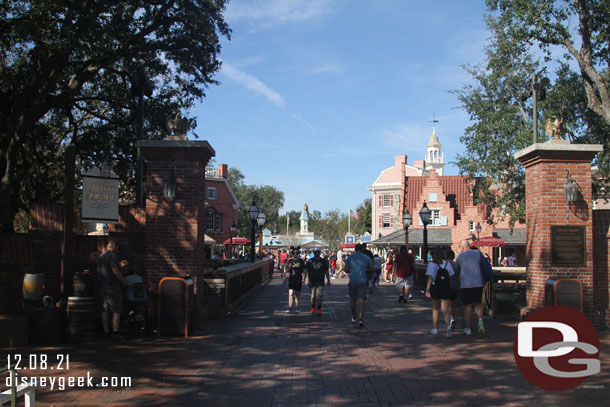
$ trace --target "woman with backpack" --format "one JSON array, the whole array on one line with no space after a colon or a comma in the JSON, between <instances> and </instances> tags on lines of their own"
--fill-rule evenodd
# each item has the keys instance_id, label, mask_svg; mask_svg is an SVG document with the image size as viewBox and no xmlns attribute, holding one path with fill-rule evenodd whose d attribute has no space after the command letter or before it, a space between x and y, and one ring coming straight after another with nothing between
<instances>
[{"instance_id":1,"label":"woman with backpack","mask_svg":"<svg viewBox=\"0 0 610 407\"><path fill-rule=\"evenodd\" d=\"M429 332L435 336L438 332L437 328L440 308L442 310L444 319L446 326L446 337L449 338L452 336L450 320L450 279L454 272L450 263L444 259L445 252L442 247L438 247L433 250L432 262L428 263L426 274L428 276L425 296L432 299L432 315L433 329Z\"/></svg>"}]
</instances>

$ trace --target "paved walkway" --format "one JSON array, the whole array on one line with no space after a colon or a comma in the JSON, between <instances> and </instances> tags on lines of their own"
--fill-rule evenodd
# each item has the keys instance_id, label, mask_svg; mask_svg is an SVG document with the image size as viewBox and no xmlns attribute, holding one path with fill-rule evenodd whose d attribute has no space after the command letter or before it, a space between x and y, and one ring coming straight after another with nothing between
<instances>
[{"instance_id":1,"label":"paved walkway","mask_svg":"<svg viewBox=\"0 0 610 407\"><path fill-rule=\"evenodd\" d=\"M286 314L287 290L285 280L276 276L231 319L211 321L192 338L155 338L131 339L123 343L99 341L74 346L15 350L10 353L46 353L51 361L58 354L70 354L70 371L47 370L36 374L47 377L92 376L95 384L103 377L132 377L131 388L73 388L62 391L42 389L37 392L37 405L50 406L318 406L326 405L393 406L589 406L605 405L610 395L610 337L602 332L602 372L575 389L558 393L537 389L522 377L514 362L512 348L516 321L510 318L486 319L487 335L467 337L458 329L452 339L429 335L431 315L429 301L419 292L409 304L398 304L395 287L385 283L368 298L364 329L351 322L345 280L332 280L333 284L327 291L323 317L308 314L308 288L303 293L302 314ZM31 376L35 374L28 371L21 374Z\"/></svg>"}]
</instances>

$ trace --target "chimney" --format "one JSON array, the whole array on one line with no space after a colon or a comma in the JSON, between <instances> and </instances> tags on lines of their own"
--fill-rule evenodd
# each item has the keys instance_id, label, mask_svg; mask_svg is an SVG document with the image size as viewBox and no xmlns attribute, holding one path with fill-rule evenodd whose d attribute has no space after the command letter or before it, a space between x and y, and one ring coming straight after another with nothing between
<instances>
[{"instance_id":1,"label":"chimney","mask_svg":"<svg viewBox=\"0 0 610 407\"><path fill-rule=\"evenodd\" d=\"M393 166L398 167L402 166L404 167L406 165L407 157L406 155L397 155L394 157L395 161L395 165Z\"/></svg>"},{"instance_id":2,"label":"chimney","mask_svg":"<svg viewBox=\"0 0 610 407\"><path fill-rule=\"evenodd\" d=\"M424 169L425 167L425 160L415 160L413 165L415 166L413 167L420 169Z\"/></svg>"},{"instance_id":3,"label":"chimney","mask_svg":"<svg viewBox=\"0 0 610 407\"><path fill-rule=\"evenodd\" d=\"M220 164L219 167L219 177L224 178L228 178L228 165L226 164Z\"/></svg>"}]
</instances>

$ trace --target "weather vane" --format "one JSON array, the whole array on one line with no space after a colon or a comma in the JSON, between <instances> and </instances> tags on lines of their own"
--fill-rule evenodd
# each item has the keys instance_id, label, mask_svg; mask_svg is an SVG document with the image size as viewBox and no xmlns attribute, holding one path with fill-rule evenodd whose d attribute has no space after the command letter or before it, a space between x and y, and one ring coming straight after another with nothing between
<instances>
[{"instance_id":1,"label":"weather vane","mask_svg":"<svg viewBox=\"0 0 610 407\"><path fill-rule=\"evenodd\" d=\"M433 112L433 120L428 122L432 122L433 123L433 127L436 123L440 123L438 122L440 121L435 119L435 115Z\"/></svg>"}]
</instances>

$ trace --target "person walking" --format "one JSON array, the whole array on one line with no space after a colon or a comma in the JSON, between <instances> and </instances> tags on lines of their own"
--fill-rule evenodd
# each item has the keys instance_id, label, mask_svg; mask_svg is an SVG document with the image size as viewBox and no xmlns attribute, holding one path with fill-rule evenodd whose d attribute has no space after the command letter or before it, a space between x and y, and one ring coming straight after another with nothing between
<instances>
[{"instance_id":1,"label":"person walking","mask_svg":"<svg viewBox=\"0 0 610 407\"><path fill-rule=\"evenodd\" d=\"M461 267L458 263L454 261L455 257L455 253L451 250L446 252L446 256L448 261L451 265L455 274L451 276L450 283L450 296L449 294L450 307L449 308L451 317L450 320L450 324L452 331L455 327L455 303L458 297L460 286L460 281Z\"/></svg>"},{"instance_id":2,"label":"person walking","mask_svg":"<svg viewBox=\"0 0 610 407\"><path fill-rule=\"evenodd\" d=\"M104 253L99 256L97 263L97 270L98 294L100 299L101 309L101 317L104 331L106 338L111 336L115 339L120 339L120 321L123 310L123 294L121 288L121 283L132 288L135 284L127 280L120 270L120 266L117 254L118 248L118 244L115 240L111 239L106 244ZM109 317L112 313L112 318Z\"/></svg>"},{"instance_id":3,"label":"person walking","mask_svg":"<svg viewBox=\"0 0 610 407\"><path fill-rule=\"evenodd\" d=\"M413 286L413 273L415 260L412 255L408 253L405 245L402 245L399 250L399 253L397 254L393 264L396 276L396 286L399 291L399 295L398 302L407 303Z\"/></svg>"},{"instance_id":4,"label":"person walking","mask_svg":"<svg viewBox=\"0 0 610 407\"><path fill-rule=\"evenodd\" d=\"M442 311L446 327L446 337L450 338L452 334L450 322L449 304L450 288L450 278L454 273L450 263L444 259L444 250L440 247L434 248L432 260L428 265L426 275L428 276L425 296L432 299L432 317L433 329L429 332L435 336L438 332L439 307Z\"/></svg>"},{"instance_id":5,"label":"person walking","mask_svg":"<svg viewBox=\"0 0 610 407\"><path fill-rule=\"evenodd\" d=\"M385 266L385 273L384 278L385 282L391 282L391 276L393 272L393 256L391 251L388 253L386 257Z\"/></svg>"},{"instance_id":6,"label":"person walking","mask_svg":"<svg viewBox=\"0 0 610 407\"><path fill-rule=\"evenodd\" d=\"M305 264L299 254L299 248L291 247L292 257L288 262L288 285L289 291L288 308L285 312L289 313L293 312L293 302L295 307L294 311L299 314L300 310L299 305L302 286L304 282L303 275Z\"/></svg>"},{"instance_id":7,"label":"person walking","mask_svg":"<svg viewBox=\"0 0 610 407\"><path fill-rule=\"evenodd\" d=\"M304 281L307 277L311 296L311 308L310 313L312 314L317 313L320 317L322 314L322 304L324 288L324 279L326 276L327 285L330 286L329 266L328 261L320 256L320 250L317 246L313 252L314 257L307 262L305 266L305 272L303 278Z\"/></svg>"},{"instance_id":8,"label":"person walking","mask_svg":"<svg viewBox=\"0 0 610 407\"><path fill-rule=\"evenodd\" d=\"M380 278L382 271L382 262L380 256L376 253L373 258L374 268L375 270L373 274L373 286L379 288L379 284Z\"/></svg>"},{"instance_id":9,"label":"person walking","mask_svg":"<svg viewBox=\"0 0 610 407\"><path fill-rule=\"evenodd\" d=\"M373 274L374 270L367 270L367 285L369 289L369 294L372 294L373 290L372 288L372 284ZM373 253L369 250L367 249L367 245L366 243L362 243L362 253L366 255L370 258L372 262L374 261L374 257Z\"/></svg>"},{"instance_id":10,"label":"person walking","mask_svg":"<svg viewBox=\"0 0 610 407\"><path fill-rule=\"evenodd\" d=\"M485 333L485 330L482 318L483 317L482 298L484 284L480 265L482 261L487 261L478 249L471 247L467 240L463 240L460 244L461 252L456 259L461 268L460 277L460 299L463 306L464 320L465 322L464 335L471 335L471 317L472 315L471 306L474 306L475 313L478 317L477 329L479 334Z\"/></svg>"},{"instance_id":11,"label":"person walking","mask_svg":"<svg viewBox=\"0 0 610 407\"><path fill-rule=\"evenodd\" d=\"M358 322L359 327L364 327L364 322L365 304L367 285L367 271L373 272L373 264L370 258L366 255L362 253L363 248L361 244L356 244L354 253L347 258L345 266L345 271L349 276L348 288L350 299L350 305L352 317L352 322ZM356 318L358 314L358 319Z\"/></svg>"},{"instance_id":12,"label":"person walking","mask_svg":"<svg viewBox=\"0 0 610 407\"><path fill-rule=\"evenodd\" d=\"M286 250L282 249L279 255L279 265L281 276L282 277L284 277L288 272L288 266L289 256Z\"/></svg>"}]
</instances>

